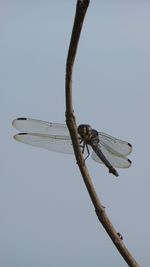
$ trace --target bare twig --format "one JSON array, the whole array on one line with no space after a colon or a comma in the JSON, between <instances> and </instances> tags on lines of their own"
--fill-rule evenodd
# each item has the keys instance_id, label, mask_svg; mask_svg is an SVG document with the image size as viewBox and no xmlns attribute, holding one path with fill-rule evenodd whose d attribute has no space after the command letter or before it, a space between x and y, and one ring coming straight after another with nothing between
<instances>
[{"instance_id":1,"label":"bare twig","mask_svg":"<svg viewBox=\"0 0 150 267\"><path fill-rule=\"evenodd\" d=\"M73 113L72 96L72 74L73 66L75 59L77 48L82 27L83 21L89 4L89 0L78 0L77 3L75 18L72 33L68 54L66 66L66 122L70 133L75 154L78 165L84 181L87 189L91 198L93 204L95 208L96 213L99 220L112 240L118 250L128 265L132 267L138 267L140 266L135 260L125 246L122 240L122 236L116 231L108 217L102 204L99 199L93 186L92 181L85 164L84 165L84 160L80 149L76 124L75 117Z\"/></svg>"}]
</instances>

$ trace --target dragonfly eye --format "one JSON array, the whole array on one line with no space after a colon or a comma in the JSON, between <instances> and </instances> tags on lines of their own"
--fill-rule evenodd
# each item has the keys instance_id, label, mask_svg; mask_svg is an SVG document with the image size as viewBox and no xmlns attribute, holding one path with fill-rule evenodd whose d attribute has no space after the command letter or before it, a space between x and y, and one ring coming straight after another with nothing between
<instances>
[{"instance_id":1,"label":"dragonfly eye","mask_svg":"<svg viewBox=\"0 0 150 267\"><path fill-rule=\"evenodd\" d=\"M87 137L91 136L92 130L91 126L89 125L79 125L78 128L78 132L82 139L83 137L85 139Z\"/></svg>"}]
</instances>

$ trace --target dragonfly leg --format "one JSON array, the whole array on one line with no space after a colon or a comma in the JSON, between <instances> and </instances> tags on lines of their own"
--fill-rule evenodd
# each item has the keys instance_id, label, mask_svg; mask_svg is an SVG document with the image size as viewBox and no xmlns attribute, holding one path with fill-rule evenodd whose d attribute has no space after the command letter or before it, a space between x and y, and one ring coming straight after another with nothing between
<instances>
[{"instance_id":1,"label":"dragonfly leg","mask_svg":"<svg viewBox=\"0 0 150 267\"><path fill-rule=\"evenodd\" d=\"M87 151L87 155L84 159L84 163L85 161L88 157L89 157L90 153L88 146L89 145L85 144L87 143L82 140L80 140L80 146L82 150L82 154L84 154L85 148L85 146Z\"/></svg>"},{"instance_id":2,"label":"dragonfly leg","mask_svg":"<svg viewBox=\"0 0 150 267\"><path fill-rule=\"evenodd\" d=\"M80 141L80 147L82 151L82 155L84 153L85 145L85 144L81 139Z\"/></svg>"},{"instance_id":3,"label":"dragonfly leg","mask_svg":"<svg viewBox=\"0 0 150 267\"><path fill-rule=\"evenodd\" d=\"M87 144L85 142L84 147L84 149L86 145L87 155L84 160L85 160L90 156L90 152Z\"/></svg>"}]
</instances>

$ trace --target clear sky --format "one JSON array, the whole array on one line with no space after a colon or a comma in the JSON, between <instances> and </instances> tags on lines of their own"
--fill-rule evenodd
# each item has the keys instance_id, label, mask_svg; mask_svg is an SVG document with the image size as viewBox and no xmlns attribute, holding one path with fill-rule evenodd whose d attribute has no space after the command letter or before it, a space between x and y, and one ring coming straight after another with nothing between
<instances>
[{"instance_id":1,"label":"clear sky","mask_svg":"<svg viewBox=\"0 0 150 267\"><path fill-rule=\"evenodd\" d=\"M54 122L65 123L65 64L75 11L76 1L71 0L57 1L2 1L0 3L0 93L0 130L1 164L0 187L0 266L5 267L35 267L61 266L84 267L108 266L123 267L127 266L102 227L97 218L73 156L58 154L16 142L12 137L16 132L11 123L14 118L24 116ZM124 170L119 170L119 179L109 174L105 167L88 159L87 164L99 197L106 208L107 213L118 232L122 233L126 245L141 266L149 267L150 261L150 212L149 207L150 197L149 156L150 146L149 142L150 130L149 116L150 110L150 1L100 1L91 1L84 24L74 69L73 86L74 108L78 124L83 123L90 123L92 127L132 143L133 151L130 157L133 163L131 168Z\"/></svg>"}]
</instances>

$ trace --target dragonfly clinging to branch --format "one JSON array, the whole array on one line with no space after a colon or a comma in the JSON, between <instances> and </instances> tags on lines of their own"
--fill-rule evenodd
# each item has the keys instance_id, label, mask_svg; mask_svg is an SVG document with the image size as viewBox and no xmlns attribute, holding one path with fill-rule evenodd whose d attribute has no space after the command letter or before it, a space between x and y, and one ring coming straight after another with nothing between
<instances>
[{"instance_id":1,"label":"dragonfly clinging to branch","mask_svg":"<svg viewBox=\"0 0 150 267\"><path fill-rule=\"evenodd\" d=\"M107 134L92 129L90 125L83 124L78 126L78 130L80 145L85 156L85 149L87 154L86 159L90 154L90 148L92 148L92 152L91 156L93 160L99 163L102 163L110 170L108 171L118 177L118 173L115 168L127 168L131 166L131 161L126 157L132 152L132 147L130 143L121 140L113 137ZM11 124L18 130L22 132L17 134L14 137L16 140L30 145L47 149L53 151L68 154L72 154L74 153L72 144L69 132L67 126L64 124L47 122L39 120L28 118L16 118Z\"/></svg>"}]
</instances>

